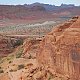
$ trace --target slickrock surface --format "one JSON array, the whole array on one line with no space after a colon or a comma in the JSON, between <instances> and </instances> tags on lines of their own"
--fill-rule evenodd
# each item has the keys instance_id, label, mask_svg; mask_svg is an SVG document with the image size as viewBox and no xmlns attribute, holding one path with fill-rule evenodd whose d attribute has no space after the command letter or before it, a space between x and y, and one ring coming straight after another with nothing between
<instances>
[{"instance_id":1,"label":"slickrock surface","mask_svg":"<svg viewBox=\"0 0 80 80\"><path fill-rule=\"evenodd\" d=\"M58 27L54 29L47 35L46 36L41 43L40 47L40 51L37 56L37 60L39 61L40 65L42 64L46 69L50 69L49 68L53 70L52 74L53 73L54 75L54 71L56 73L63 74L65 76L69 77L73 80L80 80L80 17L74 17L74 18L67 22L63 24L58 26Z\"/></svg>"}]
</instances>

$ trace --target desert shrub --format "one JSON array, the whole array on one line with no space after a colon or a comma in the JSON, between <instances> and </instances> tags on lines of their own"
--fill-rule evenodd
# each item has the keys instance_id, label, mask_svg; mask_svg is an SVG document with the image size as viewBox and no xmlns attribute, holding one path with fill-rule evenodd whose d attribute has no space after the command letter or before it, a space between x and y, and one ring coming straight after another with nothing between
<instances>
[{"instance_id":1,"label":"desert shrub","mask_svg":"<svg viewBox=\"0 0 80 80\"><path fill-rule=\"evenodd\" d=\"M24 64L20 64L22 65L18 65L18 70L23 69L24 68Z\"/></svg>"},{"instance_id":2,"label":"desert shrub","mask_svg":"<svg viewBox=\"0 0 80 80\"><path fill-rule=\"evenodd\" d=\"M16 58L20 58L23 53L23 49L20 49L16 55Z\"/></svg>"},{"instance_id":3,"label":"desert shrub","mask_svg":"<svg viewBox=\"0 0 80 80\"><path fill-rule=\"evenodd\" d=\"M17 55L16 53L16 58L20 58L22 54L23 53L18 53Z\"/></svg>"},{"instance_id":4,"label":"desert shrub","mask_svg":"<svg viewBox=\"0 0 80 80\"><path fill-rule=\"evenodd\" d=\"M12 68L11 70L8 71L13 72Z\"/></svg>"},{"instance_id":5,"label":"desert shrub","mask_svg":"<svg viewBox=\"0 0 80 80\"><path fill-rule=\"evenodd\" d=\"M4 62L4 60L2 60L1 59L0 64Z\"/></svg>"},{"instance_id":6,"label":"desert shrub","mask_svg":"<svg viewBox=\"0 0 80 80\"><path fill-rule=\"evenodd\" d=\"M10 55L5 58L9 61L14 58L14 55Z\"/></svg>"},{"instance_id":7,"label":"desert shrub","mask_svg":"<svg viewBox=\"0 0 80 80\"><path fill-rule=\"evenodd\" d=\"M29 59L33 58L32 57L30 53L28 60Z\"/></svg>"},{"instance_id":8,"label":"desert shrub","mask_svg":"<svg viewBox=\"0 0 80 80\"><path fill-rule=\"evenodd\" d=\"M56 77L56 75L53 75L53 74L49 72L49 76L48 80L50 80Z\"/></svg>"},{"instance_id":9,"label":"desert shrub","mask_svg":"<svg viewBox=\"0 0 80 80\"><path fill-rule=\"evenodd\" d=\"M1 66L0 68L1 70Z\"/></svg>"},{"instance_id":10,"label":"desert shrub","mask_svg":"<svg viewBox=\"0 0 80 80\"><path fill-rule=\"evenodd\" d=\"M18 70L11 70L13 69L9 70L9 72L14 72Z\"/></svg>"},{"instance_id":11,"label":"desert shrub","mask_svg":"<svg viewBox=\"0 0 80 80\"><path fill-rule=\"evenodd\" d=\"M9 61L10 64L12 61Z\"/></svg>"},{"instance_id":12,"label":"desert shrub","mask_svg":"<svg viewBox=\"0 0 80 80\"><path fill-rule=\"evenodd\" d=\"M19 39L14 42L12 42L12 44L14 48L23 44L23 40L21 39Z\"/></svg>"},{"instance_id":13,"label":"desert shrub","mask_svg":"<svg viewBox=\"0 0 80 80\"><path fill-rule=\"evenodd\" d=\"M0 73L4 73L5 72L1 69L0 68Z\"/></svg>"},{"instance_id":14,"label":"desert shrub","mask_svg":"<svg viewBox=\"0 0 80 80\"><path fill-rule=\"evenodd\" d=\"M10 58L7 58L7 60L10 60Z\"/></svg>"}]
</instances>

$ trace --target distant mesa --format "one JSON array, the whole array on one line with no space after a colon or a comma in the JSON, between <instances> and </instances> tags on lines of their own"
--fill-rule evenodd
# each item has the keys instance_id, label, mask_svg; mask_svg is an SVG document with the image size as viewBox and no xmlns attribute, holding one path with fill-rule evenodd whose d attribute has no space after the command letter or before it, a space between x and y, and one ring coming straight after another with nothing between
<instances>
[{"instance_id":1,"label":"distant mesa","mask_svg":"<svg viewBox=\"0 0 80 80\"><path fill-rule=\"evenodd\" d=\"M60 16L64 16L68 15L71 16L80 15L80 6L76 6L73 4L62 4L59 6L52 5L48 4L38 3L32 3L34 4L30 4L18 5L0 5L0 19L25 19L29 20L36 19L40 19L46 17L44 18L49 17L50 18L55 17L58 16L56 17Z\"/></svg>"},{"instance_id":2,"label":"distant mesa","mask_svg":"<svg viewBox=\"0 0 80 80\"><path fill-rule=\"evenodd\" d=\"M35 11L46 11L46 10L43 6L37 5L30 8L32 9L30 10Z\"/></svg>"},{"instance_id":3,"label":"distant mesa","mask_svg":"<svg viewBox=\"0 0 80 80\"><path fill-rule=\"evenodd\" d=\"M75 7L75 5L73 4L63 4L62 2L61 7Z\"/></svg>"}]
</instances>

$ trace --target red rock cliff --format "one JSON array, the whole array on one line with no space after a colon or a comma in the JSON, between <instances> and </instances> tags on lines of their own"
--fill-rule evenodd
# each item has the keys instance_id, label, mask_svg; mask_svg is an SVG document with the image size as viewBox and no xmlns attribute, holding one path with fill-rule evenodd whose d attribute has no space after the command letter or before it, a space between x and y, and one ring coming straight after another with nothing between
<instances>
[{"instance_id":1,"label":"red rock cliff","mask_svg":"<svg viewBox=\"0 0 80 80\"><path fill-rule=\"evenodd\" d=\"M75 17L69 21L64 23L65 24L60 25L52 30L49 34L45 36L45 37L41 43L40 46L40 50L38 54L37 55L37 59L40 64L41 65L42 65L46 68L48 69L49 68L53 69L54 72L66 75L72 78L72 80L80 80L80 17Z\"/></svg>"}]
</instances>

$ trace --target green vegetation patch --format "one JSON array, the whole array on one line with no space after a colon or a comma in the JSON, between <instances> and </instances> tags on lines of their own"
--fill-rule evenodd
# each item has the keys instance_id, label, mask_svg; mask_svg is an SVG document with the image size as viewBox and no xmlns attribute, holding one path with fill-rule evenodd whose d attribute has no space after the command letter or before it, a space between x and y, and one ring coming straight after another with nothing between
<instances>
[{"instance_id":1,"label":"green vegetation patch","mask_svg":"<svg viewBox=\"0 0 80 80\"><path fill-rule=\"evenodd\" d=\"M1 69L0 68L0 73L4 73L5 72Z\"/></svg>"},{"instance_id":2,"label":"green vegetation patch","mask_svg":"<svg viewBox=\"0 0 80 80\"><path fill-rule=\"evenodd\" d=\"M11 61L9 61L9 64L13 62Z\"/></svg>"},{"instance_id":3,"label":"green vegetation patch","mask_svg":"<svg viewBox=\"0 0 80 80\"><path fill-rule=\"evenodd\" d=\"M14 55L9 55L7 58L6 56L7 60L10 60L14 58Z\"/></svg>"},{"instance_id":4,"label":"green vegetation patch","mask_svg":"<svg viewBox=\"0 0 80 80\"><path fill-rule=\"evenodd\" d=\"M15 41L17 42L12 43L14 48L18 46L23 45L23 40L22 39L18 39L18 40Z\"/></svg>"},{"instance_id":5,"label":"green vegetation patch","mask_svg":"<svg viewBox=\"0 0 80 80\"><path fill-rule=\"evenodd\" d=\"M16 72L18 70L11 70L13 69L9 70L9 72Z\"/></svg>"},{"instance_id":6,"label":"green vegetation patch","mask_svg":"<svg viewBox=\"0 0 80 80\"><path fill-rule=\"evenodd\" d=\"M24 64L20 64L19 66L18 64L18 70L23 69L25 67Z\"/></svg>"},{"instance_id":7,"label":"green vegetation patch","mask_svg":"<svg viewBox=\"0 0 80 80\"><path fill-rule=\"evenodd\" d=\"M19 49L19 50L17 54L16 53L16 58L20 58L23 53L23 48Z\"/></svg>"}]
</instances>

